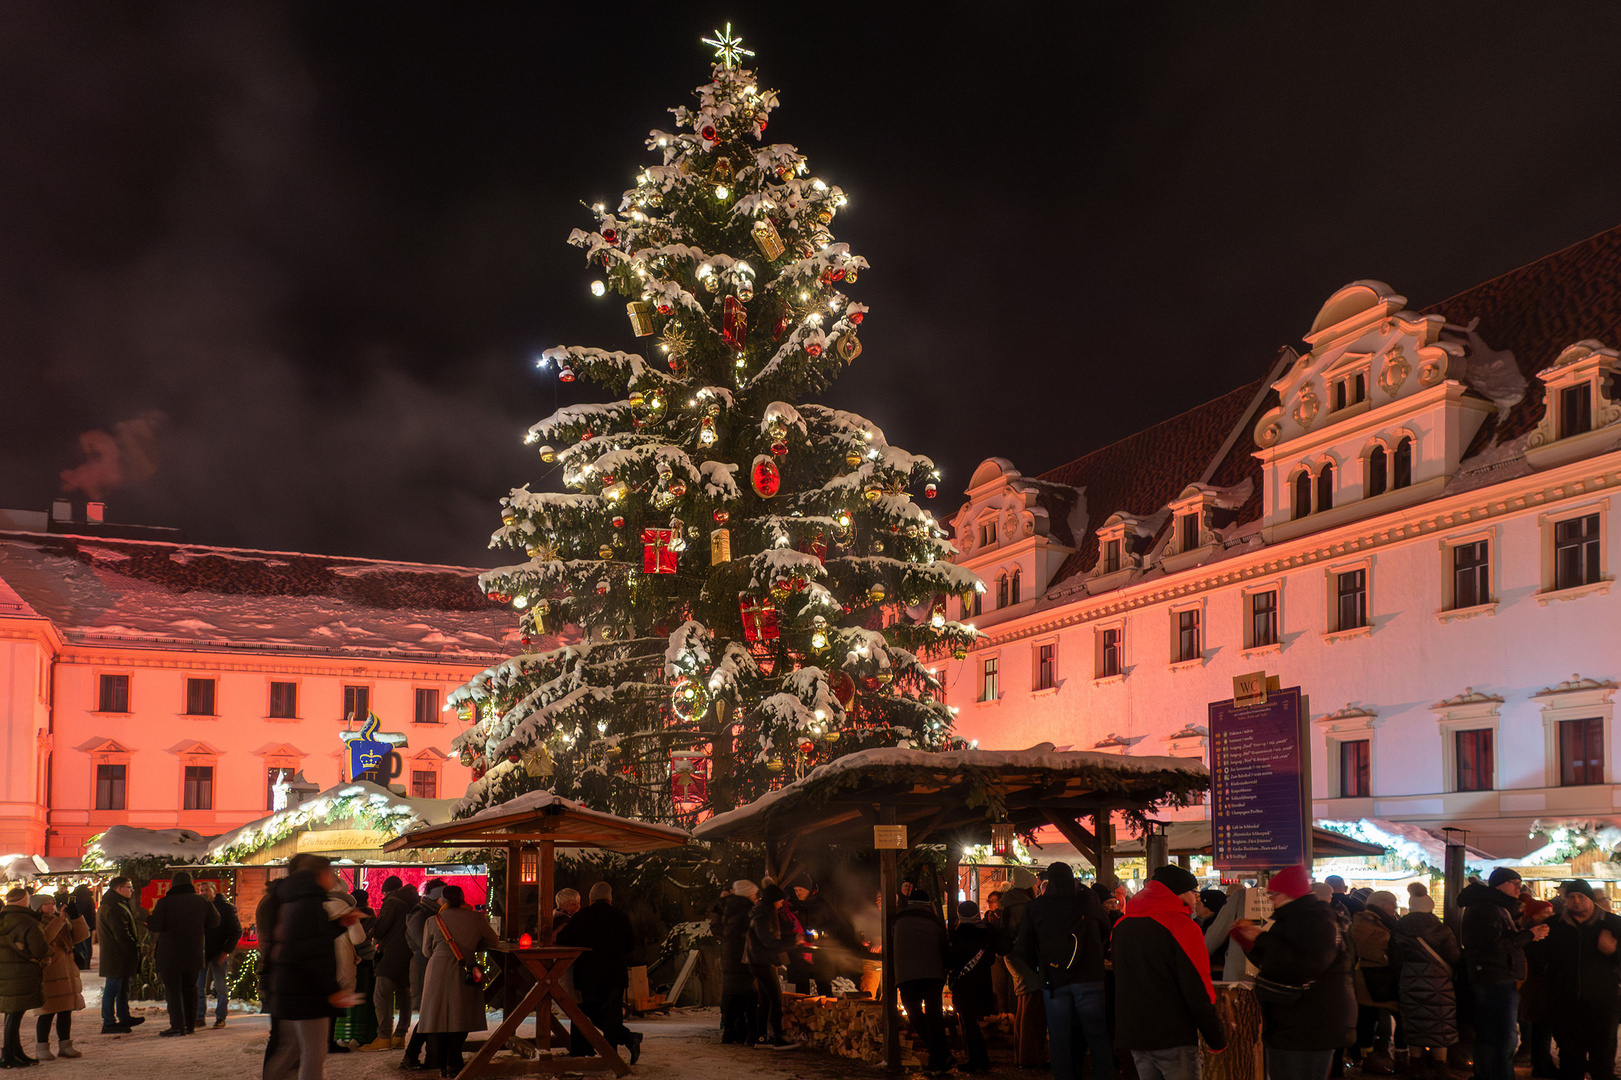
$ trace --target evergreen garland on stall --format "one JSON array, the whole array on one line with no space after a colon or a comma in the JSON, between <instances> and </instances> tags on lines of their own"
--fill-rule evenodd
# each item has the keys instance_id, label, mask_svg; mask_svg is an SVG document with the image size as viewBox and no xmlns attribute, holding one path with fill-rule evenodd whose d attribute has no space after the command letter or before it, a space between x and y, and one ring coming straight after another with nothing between
<instances>
[{"instance_id":1,"label":"evergreen garland on stall","mask_svg":"<svg viewBox=\"0 0 1621 1080\"><path fill-rule=\"evenodd\" d=\"M924 658L964 652L978 631L945 618L945 597L984 590L977 576L952 564L947 532L912 497L936 495L932 461L892 446L870 419L810 401L859 356L867 307L844 294L868 263L832 237L831 224L848 199L839 188L814 177L794 146L762 141L779 96L737 63L747 53L727 27L709 83L697 89L697 107L674 108L677 131L652 131L646 146L654 156L616 207L594 206L594 225L569 237L598 272L591 291L627 297L627 332L655 347L639 353L568 345L546 351L539 363L562 383L584 380L608 393L610 401L562 407L527 435L563 491L512 490L490 546L520 550L528 560L483 575L488 596L517 608L526 652L487 671L451 696L470 728L456 742L476 778L460 811L469 814L541 786L620 815L672 821L731 808L842 754L877 746L951 747L951 712ZM535 638L560 630L571 643L545 652L526 651Z\"/></svg>"}]
</instances>

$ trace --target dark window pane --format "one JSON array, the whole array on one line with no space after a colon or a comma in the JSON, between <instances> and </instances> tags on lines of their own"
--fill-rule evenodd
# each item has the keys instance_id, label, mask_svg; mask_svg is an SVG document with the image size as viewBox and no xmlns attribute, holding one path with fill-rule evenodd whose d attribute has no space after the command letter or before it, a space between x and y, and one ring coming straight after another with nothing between
<instances>
[{"instance_id":1,"label":"dark window pane","mask_svg":"<svg viewBox=\"0 0 1621 1080\"><path fill-rule=\"evenodd\" d=\"M1560 784L1566 786L1571 786L1603 783L1603 726L1601 717L1558 722L1558 734L1560 761Z\"/></svg>"},{"instance_id":2,"label":"dark window pane","mask_svg":"<svg viewBox=\"0 0 1621 1080\"><path fill-rule=\"evenodd\" d=\"M1312 478L1308 472L1302 471L1295 477L1294 486L1292 516L1295 519L1303 518L1311 512Z\"/></svg>"},{"instance_id":3,"label":"dark window pane","mask_svg":"<svg viewBox=\"0 0 1621 1080\"><path fill-rule=\"evenodd\" d=\"M999 657L989 657L984 660L983 665L982 700L988 701L995 700L998 696Z\"/></svg>"},{"instance_id":4,"label":"dark window pane","mask_svg":"<svg viewBox=\"0 0 1621 1080\"><path fill-rule=\"evenodd\" d=\"M1565 438L1591 431L1591 395L1588 384L1584 383L1579 385L1565 388L1560 395L1560 437Z\"/></svg>"},{"instance_id":5,"label":"dark window pane","mask_svg":"<svg viewBox=\"0 0 1621 1080\"><path fill-rule=\"evenodd\" d=\"M189 810L212 810L213 766L186 766L184 772L184 785L183 808Z\"/></svg>"},{"instance_id":6,"label":"dark window pane","mask_svg":"<svg viewBox=\"0 0 1621 1080\"><path fill-rule=\"evenodd\" d=\"M1397 490L1411 485L1412 461L1412 441L1410 437L1403 437L1398 444L1393 457L1393 468L1392 487Z\"/></svg>"},{"instance_id":7,"label":"dark window pane","mask_svg":"<svg viewBox=\"0 0 1621 1080\"><path fill-rule=\"evenodd\" d=\"M270 716L277 718L297 718L297 684L288 682L271 682L270 687Z\"/></svg>"},{"instance_id":8,"label":"dark window pane","mask_svg":"<svg viewBox=\"0 0 1621 1080\"><path fill-rule=\"evenodd\" d=\"M1338 574L1337 579L1338 597L1336 630L1348 630L1364 626L1367 622L1366 570L1361 569Z\"/></svg>"},{"instance_id":9,"label":"dark window pane","mask_svg":"<svg viewBox=\"0 0 1621 1080\"><path fill-rule=\"evenodd\" d=\"M187 679L186 711L188 715L215 716L215 696L216 682L212 679Z\"/></svg>"},{"instance_id":10,"label":"dark window pane","mask_svg":"<svg viewBox=\"0 0 1621 1080\"><path fill-rule=\"evenodd\" d=\"M1368 797L1370 788L1371 747L1368 740L1354 740L1340 743L1340 796L1346 798Z\"/></svg>"},{"instance_id":11,"label":"dark window pane","mask_svg":"<svg viewBox=\"0 0 1621 1080\"><path fill-rule=\"evenodd\" d=\"M344 686L344 719L347 721L364 722L369 714L369 688L362 686Z\"/></svg>"},{"instance_id":12,"label":"dark window pane","mask_svg":"<svg viewBox=\"0 0 1621 1080\"><path fill-rule=\"evenodd\" d=\"M1334 392L1335 403L1334 407L1336 411L1344 408L1348 405L1347 384L1342 380L1335 383Z\"/></svg>"},{"instance_id":13,"label":"dark window pane","mask_svg":"<svg viewBox=\"0 0 1621 1080\"><path fill-rule=\"evenodd\" d=\"M1457 732L1455 738L1455 752L1456 786L1458 791L1487 791L1492 789L1494 776L1493 733L1492 729L1476 729Z\"/></svg>"},{"instance_id":14,"label":"dark window pane","mask_svg":"<svg viewBox=\"0 0 1621 1080\"><path fill-rule=\"evenodd\" d=\"M1388 482L1387 470L1388 462L1387 455L1383 446L1376 446L1370 454L1368 461L1368 472L1367 493L1369 497L1380 495L1386 490Z\"/></svg>"},{"instance_id":15,"label":"dark window pane","mask_svg":"<svg viewBox=\"0 0 1621 1080\"><path fill-rule=\"evenodd\" d=\"M1352 399L1353 403L1360 403L1366 398L1366 374L1358 372L1354 377L1354 389Z\"/></svg>"},{"instance_id":16,"label":"dark window pane","mask_svg":"<svg viewBox=\"0 0 1621 1080\"><path fill-rule=\"evenodd\" d=\"M1056 646L1052 644L1045 644L1038 647L1037 664L1037 689L1050 689L1054 687L1056 682Z\"/></svg>"},{"instance_id":17,"label":"dark window pane","mask_svg":"<svg viewBox=\"0 0 1621 1080\"><path fill-rule=\"evenodd\" d=\"M1017 605L1020 601L1021 582L1020 581L1021 576L1019 571L1016 567L1012 572L1009 581L1009 605Z\"/></svg>"},{"instance_id":18,"label":"dark window pane","mask_svg":"<svg viewBox=\"0 0 1621 1080\"><path fill-rule=\"evenodd\" d=\"M127 713L129 709L129 675L109 675L105 674L100 676L99 689L99 712Z\"/></svg>"},{"instance_id":19,"label":"dark window pane","mask_svg":"<svg viewBox=\"0 0 1621 1080\"><path fill-rule=\"evenodd\" d=\"M1182 611L1178 613L1178 660L1183 662L1198 659L1201 654L1199 615L1198 609Z\"/></svg>"},{"instance_id":20,"label":"dark window pane","mask_svg":"<svg viewBox=\"0 0 1621 1080\"><path fill-rule=\"evenodd\" d=\"M1180 551L1185 552L1195 550L1199 545L1200 523L1200 514L1196 513L1180 515L1181 536L1180 541Z\"/></svg>"},{"instance_id":21,"label":"dark window pane","mask_svg":"<svg viewBox=\"0 0 1621 1080\"><path fill-rule=\"evenodd\" d=\"M1317 478L1317 503L1316 508L1319 513L1333 508L1334 469L1332 464L1324 464Z\"/></svg>"},{"instance_id":22,"label":"dark window pane","mask_svg":"<svg viewBox=\"0 0 1621 1080\"><path fill-rule=\"evenodd\" d=\"M1100 677L1105 677L1119 675L1121 671L1121 651L1122 631L1118 629L1102 630L1102 649Z\"/></svg>"},{"instance_id":23,"label":"dark window pane","mask_svg":"<svg viewBox=\"0 0 1621 1080\"><path fill-rule=\"evenodd\" d=\"M1269 646L1277 643L1277 594L1274 590L1251 594L1252 617L1251 636L1251 647Z\"/></svg>"},{"instance_id":24,"label":"dark window pane","mask_svg":"<svg viewBox=\"0 0 1621 1080\"><path fill-rule=\"evenodd\" d=\"M1104 555L1104 564L1105 572L1113 573L1121 568L1121 540L1110 540L1105 544Z\"/></svg>"},{"instance_id":25,"label":"dark window pane","mask_svg":"<svg viewBox=\"0 0 1621 1080\"><path fill-rule=\"evenodd\" d=\"M412 770L412 798L437 798L437 774L430 770Z\"/></svg>"},{"instance_id":26,"label":"dark window pane","mask_svg":"<svg viewBox=\"0 0 1621 1080\"><path fill-rule=\"evenodd\" d=\"M1580 518L1557 522L1555 526L1555 589L1563 589L1598 582L1600 574L1600 554L1599 515L1593 514Z\"/></svg>"},{"instance_id":27,"label":"dark window pane","mask_svg":"<svg viewBox=\"0 0 1621 1080\"><path fill-rule=\"evenodd\" d=\"M1490 599L1488 558L1490 546L1486 540L1474 543L1459 545L1453 548L1453 582L1454 586L1453 603L1454 608L1466 608L1489 603Z\"/></svg>"},{"instance_id":28,"label":"dark window pane","mask_svg":"<svg viewBox=\"0 0 1621 1080\"><path fill-rule=\"evenodd\" d=\"M125 810L126 776L126 766L122 764L98 764L96 776L96 810Z\"/></svg>"},{"instance_id":29,"label":"dark window pane","mask_svg":"<svg viewBox=\"0 0 1621 1080\"><path fill-rule=\"evenodd\" d=\"M434 688L417 688L415 696L415 723L441 723L440 691Z\"/></svg>"}]
</instances>

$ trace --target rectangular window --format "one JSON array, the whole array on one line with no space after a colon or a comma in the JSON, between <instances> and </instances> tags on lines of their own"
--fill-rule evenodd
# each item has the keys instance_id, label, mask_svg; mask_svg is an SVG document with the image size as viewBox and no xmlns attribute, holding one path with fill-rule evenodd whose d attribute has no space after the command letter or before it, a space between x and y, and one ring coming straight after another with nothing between
<instances>
[{"instance_id":1,"label":"rectangular window","mask_svg":"<svg viewBox=\"0 0 1621 1080\"><path fill-rule=\"evenodd\" d=\"M418 688L415 693L415 722L419 724L435 724L441 722L440 691L435 688Z\"/></svg>"},{"instance_id":2,"label":"rectangular window","mask_svg":"<svg viewBox=\"0 0 1621 1080\"><path fill-rule=\"evenodd\" d=\"M211 810L213 806L213 778L214 770L212 766L185 766L184 774L183 810Z\"/></svg>"},{"instance_id":3,"label":"rectangular window","mask_svg":"<svg viewBox=\"0 0 1621 1080\"><path fill-rule=\"evenodd\" d=\"M1340 798L1364 798L1370 795L1371 742L1366 739L1341 742L1339 746L1340 750Z\"/></svg>"},{"instance_id":4,"label":"rectangular window","mask_svg":"<svg viewBox=\"0 0 1621 1080\"><path fill-rule=\"evenodd\" d=\"M1366 377L1365 373L1358 372L1354 377L1352 399L1352 403L1359 403L1366 399Z\"/></svg>"},{"instance_id":5,"label":"rectangular window","mask_svg":"<svg viewBox=\"0 0 1621 1080\"><path fill-rule=\"evenodd\" d=\"M1455 763L1456 789L1461 792L1493 790L1494 781L1494 732L1490 728L1457 731L1455 735Z\"/></svg>"},{"instance_id":6,"label":"rectangular window","mask_svg":"<svg viewBox=\"0 0 1621 1080\"><path fill-rule=\"evenodd\" d=\"M1588 383L1583 383L1578 385L1565 388L1560 394L1560 437L1565 438L1591 431L1591 395Z\"/></svg>"},{"instance_id":7,"label":"rectangular window","mask_svg":"<svg viewBox=\"0 0 1621 1080\"><path fill-rule=\"evenodd\" d=\"M1119 628L1101 630L1099 677L1108 677L1122 674L1122 647L1123 631Z\"/></svg>"},{"instance_id":8,"label":"rectangular window","mask_svg":"<svg viewBox=\"0 0 1621 1080\"><path fill-rule=\"evenodd\" d=\"M431 770L412 770L411 794L413 798L437 798L437 773Z\"/></svg>"},{"instance_id":9,"label":"rectangular window","mask_svg":"<svg viewBox=\"0 0 1621 1080\"><path fill-rule=\"evenodd\" d=\"M1200 519L1201 515L1196 512L1179 516L1180 533L1180 542L1179 551L1186 552L1194 550L1199 547Z\"/></svg>"},{"instance_id":10,"label":"rectangular window","mask_svg":"<svg viewBox=\"0 0 1621 1080\"><path fill-rule=\"evenodd\" d=\"M1202 655L1202 646L1200 630L1200 614L1198 608L1177 612L1178 625L1177 650L1177 662L1185 662L1200 659Z\"/></svg>"},{"instance_id":11,"label":"rectangular window","mask_svg":"<svg viewBox=\"0 0 1621 1080\"><path fill-rule=\"evenodd\" d=\"M980 538L981 546L990 546L996 544L997 540L997 527L995 522L991 521L981 525L980 534Z\"/></svg>"},{"instance_id":12,"label":"rectangular window","mask_svg":"<svg viewBox=\"0 0 1621 1080\"><path fill-rule=\"evenodd\" d=\"M361 686L345 686L343 690L344 698L344 717L345 721L364 722L369 715L369 687Z\"/></svg>"},{"instance_id":13,"label":"rectangular window","mask_svg":"<svg viewBox=\"0 0 1621 1080\"><path fill-rule=\"evenodd\" d=\"M1596 718L1558 721L1558 739L1560 762L1560 784L1565 787L1603 783L1603 720Z\"/></svg>"},{"instance_id":14,"label":"rectangular window","mask_svg":"<svg viewBox=\"0 0 1621 1080\"><path fill-rule=\"evenodd\" d=\"M1054 688L1056 684L1056 644L1048 643L1037 646L1036 683L1036 689L1045 690Z\"/></svg>"},{"instance_id":15,"label":"rectangular window","mask_svg":"<svg viewBox=\"0 0 1621 1080\"><path fill-rule=\"evenodd\" d=\"M98 764L96 768L96 785L95 808L99 810L124 810L126 806L126 764Z\"/></svg>"},{"instance_id":16,"label":"rectangular window","mask_svg":"<svg viewBox=\"0 0 1621 1080\"><path fill-rule=\"evenodd\" d=\"M216 679L188 678L186 690L186 715L211 716L215 715Z\"/></svg>"},{"instance_id":17,"label":"rectangular window","mask_svg":"<svg viewBox=\"0 0 1621 1080\"><path fill-rule=\"evenodd\" d=\"M1278 643L1278 599L1276 590L1269 590L1250 594L1251 616L1251 638L1250 647L1255 648L1274 645Z\"/></svg>"},{"instance_id":18,"label":"rectangular window","mask_svg":"<svg viewBox=\"0 0 1621 1080\"><path fill-rule=\"evenodd\" d=\"M1456 545L1453 549L1453 608L1468 608L1490 603L1490 586L1488 560L1490 542L1483 540L1473 543Z\"/></svg>"},{"instance_id":19,"label":"rectangular window","mask_svg":"<svg viewBox=\"0 0 1621 1080\"><path fill-rule=\"evenodd\" d=\"M1339 631L1354 629L1367 625L1367 604L1366 569L1358 569L1337 574L1337 624L1335 629Z\"/></svg>"},{"instance_id":20,"label":"rectangular window","mask_svg":"<svg viewBox=\"0 0 1621 1080\"><path fill-rule=\"evenodd\" d=\"M1557 522L1555 526L1554 552L1555 556L1555 589L1564 589L1594 583L1600 580L1600 519L1597 513L1578 518Z\"/></svg>"},{"instance_id":21,"label":"rectangular window","mask_svg":"<svg viewBox=\"0 0 1621 1080\"><path fill-rule=\"evenodd\" d=\"M982 613L982 593L976 589L972 594L971 603L968 613L968 617L979 617Z\"/></svg>"},{"instance_id":22,"label":"rectangular window","mask_svg":"<svg viewBox=\"0 0 1621 1080\"><path fill-rule=\"evenodd\" d=\"M992 701L997 699L999 695L999 657L986 657L983 662L982 695L980 701Z\"/></svg>"},{"instance_id":23,"label":"rectangular window","mask_svg":"<svg viewBox=\"0 0 1621 1080\"><path fill-rule=\"evenodd\" d=\"M1335 397L1335 410L1343 409L1348 405L1347 385L1345 381L1341 380L1336 382L1334 391Z\"/></svg>"},{"instance_id":24,"label":"rectangular window","mask_svg":"<svg viewBox=\"0 0 1621 1080\"><path fill-rule=\"evenodd\" d=\"M297 684L290 682L270 682L270 716L274 718L297 718Z\"/></svg>"},{"instance_id":25,"label":"rectangular window","mask_svg":"<svg viewBox=\"0 0 1621 1080\"><path fill-rule=\"evenodd\" d=\"M102 674L99 680L99 690L98 711L109 713L129 713L129 687L130 677L126 674L122 675Z\"/></svg>"},{"instance_id":26,"label":"rectangular window","mask_svg":"<svg viewBox=\"0 0 1621 1080\"><path fill-rule=\"evenodd\" d=\"M265 808L273 812L286 809L285 796L278 798L277 785L291 781L294 773L293 769L289 767L268 767L267 772L267 780Z\"/></svg>"}]
</instances>

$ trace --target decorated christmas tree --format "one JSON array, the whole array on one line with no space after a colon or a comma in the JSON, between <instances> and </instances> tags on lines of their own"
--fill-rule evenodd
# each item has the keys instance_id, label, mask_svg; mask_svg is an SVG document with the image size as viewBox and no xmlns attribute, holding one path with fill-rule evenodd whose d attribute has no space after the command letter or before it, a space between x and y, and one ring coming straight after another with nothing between
<instances>
[{"instance_id":1,"label":"decorated christmas tree","mask_svg":"<svg viewBox=\"0 0 1621 1080\"><path fill-rule=\"evenodd\" d=\"M573 644L521 655L485 672L451 698L471 727L458 742L476 777L462 809L468 813L542 786L615 813L669 820L731 808L846 752L878 746L948 747L952 717L923 658L965 647L976 631L945 619L944 596L984 588L972 574L950 563L948 535L912 496L934 497L938 475L930 460L890 445L876 423L809 400L859 357L866 307L844 294L868 265L830 232L846 195L812 175L795 147L763 140L777 96L738 62L749 55L728 28L711 40L719 58L694 107L674 108L677 131L650 133L651 162L616 208L594 207L594 227L570 235L597 274L590 291L628 297L626 332L652 346L635 352L568 346L548 350L538 362L562 381L586 380L613 400L563 407L527 435L565 492L514 489L506 498L491 546L518 549L528 560L483 575L488 594L517 608L525 643L554 632Z\"/></svg>"}]
</instances>

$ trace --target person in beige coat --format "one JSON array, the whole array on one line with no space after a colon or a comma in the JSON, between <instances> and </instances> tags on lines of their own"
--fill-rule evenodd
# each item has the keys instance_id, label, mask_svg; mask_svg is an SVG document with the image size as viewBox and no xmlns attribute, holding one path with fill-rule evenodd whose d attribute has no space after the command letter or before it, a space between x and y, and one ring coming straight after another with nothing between
<instances>
[{"instance_id":1,"label":"person in beige coat","mask_svg":"<svg viewBox=\"0 0 1621 1080\"><path fill-rule=\"evenodd\" d=\"M43 1003L38 1012L36 1031L36 1056L39 1061L52 1060L56 1057L77 1058L83 1056L72 1044L71 1029L72 1013L85 1007L80 973L74 958L74 946L89 939L90 932L85 918L76 912L70 919L67 912L58 910L54 897L41 893L33 897L33 905L40 914L49 951L43 974ZM50 1052L49 1037L54 1018L59 1046L55 1056Z\"/></svg>"},{"instance_id":2,"label":"person in beige coat","mask_svg":"<svg viewBox=\"0 0 1621 1080\"><path fill-rule=\"evenodd\" d=\"M500 940L486 917L465 904L464 891L458 886L446 886L441 897L444 906L436 917L426 920L421 948L426 960L424 984L418 1030L432 1037L442 1078L454 1077L462 1068L461 1054L468 1032L487 1030L483 985L470 985L465 981L450 942L470 961L478 951L498 944Z\"/></svg>"}]
</instances>

